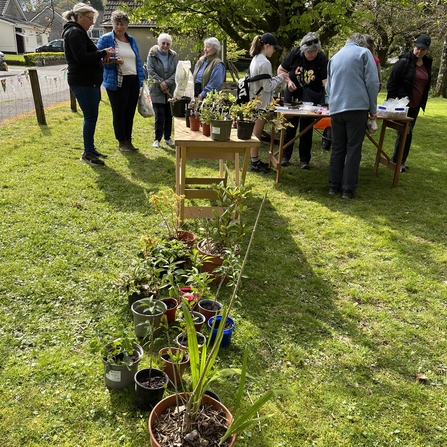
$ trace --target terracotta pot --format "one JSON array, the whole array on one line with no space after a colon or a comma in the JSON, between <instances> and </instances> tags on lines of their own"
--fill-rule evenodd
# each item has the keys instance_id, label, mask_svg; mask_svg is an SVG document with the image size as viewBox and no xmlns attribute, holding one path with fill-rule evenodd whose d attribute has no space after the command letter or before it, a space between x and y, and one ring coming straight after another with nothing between
<instances>
[{"instance_id":1,"label":"terracotta pot","mask_svg":"<svg viewBox=\"0 0 447 447\"><path fill-rule=\"evenodd\" d=\"M222 304L216 301L207 299L203 299L205 300L200 300L198 304L199 312L203 315L205 316L205 320L208 324L208 320L213 317L217 315L222 309L223 308ZM208 309L208 307L214 306L214 309Z\"/></svg>"},{"instance_id":2,"label":"terracotta pot","mask_svg":"<svg viewBox=\"0 0 447 447\"><path fill-rule=\"evenodd\" d=\"M202 132L204 136L208 136L208 138L211 134L211 124L209 123L202 123Z\"/></svg>"},{"instance_id":3,"label":"terracotta pot","mask_svg":"<svg viewBox=\"0 0 447 447\"><path fill-rule=\"evenodd\" d=\"M189 362L189 355L185 351L175 347L170 347L166 348L162 348L159 352L160 357L163 365L163 370L169 378L168 386L172 386L178 388L178 386L181 382L183 374L187 365ZM183 361L179 363L178 368L171 359L170 361L162 357L168 355L170 350L174 355L183 351L184 355Z\"/></svg>"},{"instance_id":4,"label":"terracotta pot","mask_svg":"<svg viewBox=\"0 0 447 447\"><path fill-rule=\"evenodd\" d=\"M177 239L183 242L189 246L189 247L193 249L196 238L195 234L191 232L183 230L179 230L178 232L177 230Z\"/></svg>"},{"instance_id":5,"label":"terracotta pot","mask_svg":"<svg viewBox=\"0 0 447 447\"><path fill-rule=\"evenodd\" d=\"M208 258L206 262L202 265L201 270L203 272L209 272L214 279L213 282L219 284L221 279L221 278L217 276L212 272L216 269L222 265L224 258L220 257L206 251L205 247L206 243L206 239L205 239L198 242L197 247L198 252L202 255ZM237 256L240 252L240 248L239 245L236 251ZM225 278L224 283L229 282Z\"/></svg>"},{"instance_id":6,"label":"terracotta pot","mask_svg":"<svg viewBox=\"0 0 447 447\"><path fill-rule=\"evenodd\" d=\"M167 308L166 313L167 319L169 324L174 322L176 318L176 311L179 303L178 302L175 298L171 297L163 297L159 299L165 303Z\"/></svg>"},{"instance_id":7,"label":"terracotta pot","mask_svg":"<svg viewBox=\"0 0 447 447\"><path fill-rule=\"evenodd\" d=\"M129 370L126 365L107 365L107 363L103 358L102 360L104 367L104 377L106 386L111 389L122 389L134 384L134 377L138 370L138 365L143 355L143 350L140 345L135 343L134 346L134 353L137 353L138 357L134 362Z\"/></svg>"},{"instance_id":8,"label":"terracotta pot","mask_svg":"<svg viewBox=\"0 0 447 447\"><path fill-rule=\"evenodd\" d=\"M194 311L191 311L191 315L193 318L195 330L198 332L200 332L204 323L206 322L206 317L202 313Z\"/></svg>"},{"instance_id":9,"label":"terracotta pot","mask_svg":"<svg viewBox=\"0 0 447 447\"><path fill-rule=\"evenodd\" d=\"M191 116L189 117L190 123L190 130L193 131L199 131L200 129L200 118L197 118L193 116Z\"/></svg>"},{"instance_id":10,"label":"terracotta pot","mask_svg":"<svg viewBox=\"0 0 447 447\"><path fill-rule=\"evenodd\" d=\"M185 402L186 396L183 392L182 394L175 394L167 397L158 403L153 409L149 417L148 424L148 428L150 436L150 443L151 447L170 447L165 444L161 444L156 440L152 431L152 428L158 419L168 408L176 406L178 401L180 403ZM230 425L233 420L233 418L229 410L220 402L205 394L201 402L208 404L214 408L223 410L226 417L227 425ZM231 435L229 447L233 447L235 444L237 434Z\"/></svg>"}]
</instances>

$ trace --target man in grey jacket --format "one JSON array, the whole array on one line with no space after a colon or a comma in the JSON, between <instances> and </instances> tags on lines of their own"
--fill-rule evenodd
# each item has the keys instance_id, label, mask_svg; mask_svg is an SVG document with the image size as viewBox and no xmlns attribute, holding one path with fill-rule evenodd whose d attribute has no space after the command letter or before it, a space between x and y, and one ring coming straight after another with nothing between
<instances>
[{"instance_id":1,"label":"man in grey jacket","mask_svg":"<svg viewBox=\"0 0 447 447\"><path fill-rule=\"evenodd\" d=\"M175 89L175 75L178 59L176 52L171 49L172 39L169 34L163 33L158 36L158 45L154 45L149 51L147 59L147 67L151 98L154 110L155 118L155 138L152 147L160 147L160 142L163 135L166 144L173 147L175 143L171 140L172 126L172 115L169 101L168 101Z\"/></svg>"},{"instance_id":2,"label":"man in grey jacket","mask_svg":"<svg viewBox=\"0 0 447 447\"><path fill-rule=\"evenodd\" d=\"M367 47L366 37L359 33L355 33L347 41L346 45L330 59L328 66L326 91L329 97L329 106L331 121L332 152L330 161L329 176L329 194L337 194L342 190L342 198L351 199L358 185L358 177L362 146L367 126L368 119L376 119L377 105L377 98L379 87L379 81L376 66L372 54Z\"/></svg>"}]
</instances>

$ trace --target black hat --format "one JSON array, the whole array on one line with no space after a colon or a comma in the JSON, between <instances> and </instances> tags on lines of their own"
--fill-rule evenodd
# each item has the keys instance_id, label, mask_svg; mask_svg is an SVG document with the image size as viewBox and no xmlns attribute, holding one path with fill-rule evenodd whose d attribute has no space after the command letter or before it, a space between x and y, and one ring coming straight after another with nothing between
<instances>
[{"instance_id":1,"label":"black hat","mask_svg":"<svg viewBox=\"0 0 447 447\"><path fill-rule=\"evenodd\" d=\"M414 46L419 47L421 47L425 49L428 49L431 43L431 39L430 36L426 35L420 35L416 40L414 44Z\"/></svg>"},{"instance_id":2,"label":"black hat","mask_svg":"<svg viewBox=\"0 0 447 447\"><path fill-rule=\"evenodd\" d=\"M277 39L270 33L266 33L261 36L261 43L265 44L269 44L271 45L277 50L281 51L282 49L282 47L278 45Z\"/></svg>"}]
</instances>

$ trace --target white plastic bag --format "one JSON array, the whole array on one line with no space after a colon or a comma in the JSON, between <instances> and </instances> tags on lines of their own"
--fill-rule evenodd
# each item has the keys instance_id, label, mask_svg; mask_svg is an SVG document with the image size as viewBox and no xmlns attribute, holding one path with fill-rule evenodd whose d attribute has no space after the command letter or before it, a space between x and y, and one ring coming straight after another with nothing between
<instances>
[{"instance_id":1,"label":"white plastic bag","mask_svg":"<svg viewBox=\"0 0 447 447\"><path fill-rule=\"evenodd\" d=\"M368 134L373 134L378 128L378 126L376 121L375 119L373 120L369 120L367 128Z\"/></svg>"},{"instance_id":2,"label":"white plastic bag","mask_svg":"<svg viewBox=\"0 0 447 447\"><path fill-rule=\"evenodd\" d=\"M184 97L194 98L194 82L193 75L191 71L191 61L179 61L177 65L175 77L176 87L174 92L173 97L178 99Z\"/></svg>"},{"instance_id":3,"label":"white plastic bag","mask_svg":"<svg viewBox=\"0 0 447 447\"><path fill-rule=\"evenodd\" d=\"M139 97L138 102L138 111L141 116L145 118L153 116L154 113L152 104L149 90L146 82L144 82L142 88L141 88Z\"/></svg>"}]
</instances>

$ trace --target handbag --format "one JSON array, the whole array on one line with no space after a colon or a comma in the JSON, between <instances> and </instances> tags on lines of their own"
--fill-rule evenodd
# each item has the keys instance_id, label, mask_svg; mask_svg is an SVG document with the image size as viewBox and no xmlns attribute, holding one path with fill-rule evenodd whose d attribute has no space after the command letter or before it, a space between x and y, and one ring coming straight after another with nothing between
<instances>
[{"instance_id":1,"label":"handbag","mask_svg":"<svg viewBox=\"0 0 447 447\"><path fill-rule=\"evenodd\" d=\"M154 115L154 112L151 99L149 90L147 85L144 81L142 88L141 88L139 97L138 102L138 111L141 116L145 118L150 117Z\"/></svg>"}]
</instances>

